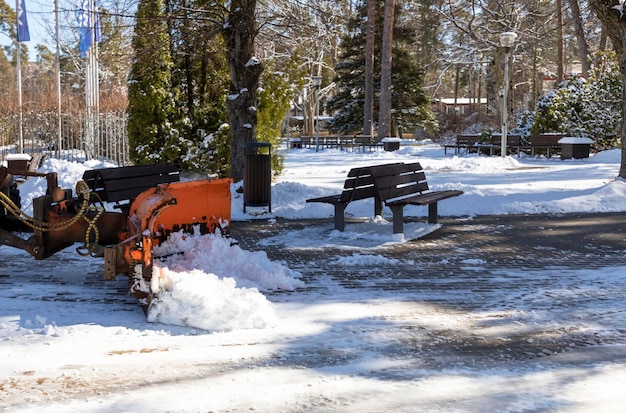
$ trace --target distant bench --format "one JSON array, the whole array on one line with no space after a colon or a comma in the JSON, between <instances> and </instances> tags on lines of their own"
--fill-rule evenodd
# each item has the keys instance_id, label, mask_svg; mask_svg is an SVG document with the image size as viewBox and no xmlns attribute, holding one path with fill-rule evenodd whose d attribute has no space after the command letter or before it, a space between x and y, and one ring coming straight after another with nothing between
<instances>
[{"instance_id":1,"label":"distant bench","mask_svg":"<svg viewBox=\"0 0 626 413\"><path fill-rule=\"evenodd\" d=\"M481 136L477 134L460 134L462 135L457 135L455 143L449 144L444 145L444 154L447 154L448 149L454 149L454 154L457 155L464 153L472 152L472 149L478 151L481 141L480 143Z\"/></svg>"},{"instance_id":2,"label":"distant bench","mask_svg":"<svg viewBox=\"0 0 626 413\"><path fill-rule=\"evenodd\" d=\"M543 133L530 136L527 140L518 135L507 135L507 151L512 152L516 152L519 157L522 152L529 154L534 157L540 153L544 153L548 157L561 152L561 145L557 142L566 135L565 134L555 133ZM492 155L500 153L501 139L501 135L493 135L486 141L481 141L480 135L472 134L461 134L456 137L456 142L443 145L445 155L449 149L453 149L456 156L465 153L479 153L483 152Z\"/></svg>"},{"instance_id":3,"label":"distant bench","mask_svg":"<svg viewBox=\"0 0 626 413\"><path fill-rule=\"evenodd\" d=\"M374 216L382 215L383 203L391 209L393 216L393 234L403 233L403 208L407 205L428 205L428 223L437 223L438 213L437 203L441 200L461 195L463 191L457 190L430 191L426 179L421 163L397 163L355 168L350 170L344 184L342 193L336 195L307 199L306 202L316 202L332 204L335 209L334 221L336 230L345 231L345 209L350 202L374 197Z\"/></svg>"},{"instance_id":4,"label":"distant bench","mask_svg":"<svg viewBox=\"0 0 626 413\"><path fill-rule=\"evenodd\" d=\"M531 150L531 156L535 156L538 151L545 151L548 158L549 158L555 153L560 153L561 149L561 145L558 141L562 138L566 136L565 134L553 133L546 133L542 134L531 135L529 139L529 145L524 149Z\"/></svg>"},{"instance_id":5,"label":"distant bench","mask_svg":"<svg viewBox=\"0 0 626 413\"><path fill-rule=\"evenodd\" d=\"M448 144L444 145L444 154L447 154L448 149L454 149L454 154L459 155L465 153L471 153L475 152L479 154L482 152L492 155L501 152L501 143L502 139L501 135L494 134L487 138L484 138L476 134L461 134L456 137L456 142L453 144ZM521 136L517 135L507 135L507 151L514 152L519 156L523 149L525 149L525 143Z\"/></svg>"},{"instance_id":6,"label":"distant bench","mask_svg":"<svg viewBox=\"0 0 626 413\"><path fill-rule=\"evenodd\" d=\"M351 135L331 136L324 134L325 135L315 136L303 135L291 141L290 148L313 148L318 147L322 149L327 148L336 148L342 150L358 150L365 151L366 149L370 151L379 149L383 147L382 142L376 137L368 135Z\"/></svg>"}]
</instances>

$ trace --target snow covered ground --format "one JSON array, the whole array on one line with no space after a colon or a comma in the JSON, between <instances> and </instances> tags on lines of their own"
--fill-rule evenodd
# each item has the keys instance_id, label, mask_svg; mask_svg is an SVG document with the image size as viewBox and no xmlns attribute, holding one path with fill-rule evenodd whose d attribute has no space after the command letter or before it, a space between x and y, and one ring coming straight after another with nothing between
<instances>
[{"instance_id":1,"label":"snow covered ground","mask_svg":"<svg viewBox=\"0 0 626 413\"><path fill-rule=\"evenodd\" d=\"M482 268L480 262L469 263L485 278L502 285L502 295L488 295L480 305L456 306L473 300L473 292L457 287L453 298L447 290L402 291L344 288L323 274L305 279L283 263L271 262L263 252L249 252L213 236L173 238L168 246L186 251L161 262L157 267L175 286L147 321L140 307L125 294L127 280L101 282L102 261L79 256L72 247L40 263L19 251L0 246L0 411L14 412L476 412L558 411L563 412L622 412L626 401L623 389L626 384L626 266L539 271ZM345 267L346 278L366 266L390 263L377 247L385 245L389 248L438 229L430 224L408 224L405 240L391 236L391 222L371 218L372 202L360 201L348 206L347 214L361 222L348 224L344 235L332 230L332 206L306 203L307 198L337 193L351 167L398 161L423 163L431 189L462 189L465 195L440 202L439 215L465 218L491 214L594 212L626 212L626 181L617 178L620 151L607 151L583 160L445 155L439 145L405 143L397 152L352 153L335 150L291 150L286 153L285 173L272 187L272 215L257 207L244 215L241 196L233 189L233 226L244 220L328 218L328 225L282 236L280 242L290 248L353 248L353 256L337 260L334 265ZM79 164L48 160L42 170L59 172L61 186L73 188L86 168L103 167L102 163ZM576 337L563 347L545 346L541 354L512 354L507 349L546 340L552 335ZM42 182L32 178L21 188L24 209L43 190ZM426 207L406 207L405 216L425 216ZM482 346L503 350L493 354L465 354ZM626 239L622 253L626 263Z\"/></svg>"}]
</instances>

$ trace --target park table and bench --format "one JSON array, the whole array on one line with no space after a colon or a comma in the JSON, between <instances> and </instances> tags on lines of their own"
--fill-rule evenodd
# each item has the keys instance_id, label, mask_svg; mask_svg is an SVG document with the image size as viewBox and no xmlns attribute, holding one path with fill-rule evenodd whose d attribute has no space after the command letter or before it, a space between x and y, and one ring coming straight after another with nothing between
<instances>
[{"instance_id":1,"label":"park table and bench","mask_svg":"<svg viewBox=\"0 0 626 413\"><path fill-rule=\"evenodd\" d=\"M525 139L518 135L507 135L507 150L520 156L523 152L533 156L545 153L548 158L561 151L561 145L558 141L566 135L559 133L537 133ZM501 153L501 135L495 134L485 140L485 138L479 134L461 134L456 136L456 142L444 145L444 154L448 154L448 150L453 150L455 155L469 154L472 153L493 155Z\"/></svg>"}]
</instances>

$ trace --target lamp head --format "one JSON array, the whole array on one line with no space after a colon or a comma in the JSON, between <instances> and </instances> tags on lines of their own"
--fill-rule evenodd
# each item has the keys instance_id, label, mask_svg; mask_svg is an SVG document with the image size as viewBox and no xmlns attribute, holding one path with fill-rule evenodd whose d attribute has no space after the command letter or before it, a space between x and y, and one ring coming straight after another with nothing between
<instances>
[{"instance_id":1,"label":"lamp head","mask_svg":"<svg viewBox=\"0 0 626 413\"><path fill-rule=\"evenodd\" d=\"M516 40L517 36L517 34L513 32L505 32L500 34L500 42L501 46L505 48L509 48L513 46Z\"/></svg>"}]
</instances>

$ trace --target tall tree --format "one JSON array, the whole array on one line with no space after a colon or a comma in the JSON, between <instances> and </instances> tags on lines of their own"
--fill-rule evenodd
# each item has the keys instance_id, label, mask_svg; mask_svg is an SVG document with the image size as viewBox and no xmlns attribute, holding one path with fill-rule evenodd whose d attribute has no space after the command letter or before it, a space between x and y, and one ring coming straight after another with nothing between
<instances>
[{"instance_id":1,"label":"tall tree","mask_svg":"<svg viewBox=\"0 0 626 413\"><path fill-rule=\"evenodd\" d=\"M166 7L169 16L168 25L170 40L170 51L172 58L172 87L179 98L176 102L176 126L187 144L196 145L206 131L216 131L227 120L225 104L228 87L228 71L220 26L208 17L221 9L213 7L203 0L168 0ZM207 169L213 165L204 165Z\"/></svg>"},{"instance_id":2,"label":"tall tree","mask_svg":"<svg viewBox=\"0 0 626 413\"><path fill-rule=\"evenodd\" d=\"M128 133L132 159L138 163L169 162L178 160L177 154L171 153L178 147L171 145L175 132L170 126L174 108L171 84L171 71L172 65L166 21L163 14L164 6L163 0L141 0L136 15L135 35L133 39L135 58L129 77L129 108Z\"/></svg>"},{"instance_id":3,"label":"tall tree","mask_svg":"<svg viewBox=\"0 0 626 413\"><path fill-rule=\"evenodd\" d=\"M376 0L367 0L367 20L366 43L365 57L364 90L364 106L363 129L363 134L372 136L373 132L374 121L373 117L374 111L374 70L375 50L376 18L377 4Z\"/></svg>"},{"instance_id":4,"label":"tall tree","mask_svg":"<svg viewBox=\"0 0 626 413\"><path fill-rule=\"evenodd\" d=\"M328 126L331 130L341 133L353 133L362 131L364 114L364 90L365 50L367 23L364 17L367 12L364 2L358 7L356 15L348 21L348 34L342 38L340 56L335 71L336 94L327 103L328 108L336 114ZM415 56L410 53L415 37L415 31L407 25L394 24L393 66L391 82L392 108L396 121L401 115L403 125L409 130L414 130L419 127L432 131L435 125L428 104L428 100L423 89L423 71L417 66ZM376 29L375 56L381 56L383 24L382 19L377 19ZM381 77L381 59L376 59L374 66L374 94L379 97ZM374 98L374 120L378 117L380 100ZM377 15L383 15L384 1L377 1ZM397 11L393 14L397 20L401 17L402 5L396 3Z\"/></svg>"},{"instance_id":5,"label":"tall tree","mask_svg":"<svg viewBox=\"0 0 626 413\"><path fill-rule=\"evenodd\" d=\"M7 4L5 0L0 0L0 32L8 36L12 39L16 38L15 37L15 20L16 18L14 10Z\"/></svg>"},{"instance_id":6,"label":"tall tree","mask_svg":"<svg viewBox=\"0 0 626 413\"><path fill-rule=\"evenodd\" d=\"M589 73L591 62L590 63L589 48L585 35L584 29L584 25L581 14L580 6L578 0L568 0L570 8L570 12L572 13L572 22L574 26L574 30L577 43L579 56L582 68L582 77L587 78Z\"/></svg>"},{"instance_id":7,"label":"tall tree","mask_svg":"<svg viewBox=\"0 0 626 413\"><path fill-rule=\"evenodd\" d=\"M535 101L536 95L530 98L529 93L539 94L541 89L529 90L541 74L531 68L543 69L543 72L554 71L557 40L556 29L562 26L555 22L556 9L553 1L539 0L477 0L469 6L465 0L447 0L442 10L445 17L451 27L446 34L445 58L450 62L477 62L477 55L489 56L490 63L487 67L486 80L486 89L490 110L495 110L497 91L503 86L503 66L504 54L499 42L499 34L511 30L519 35L512 51L514 57L511 69L511 85L516 86L510 96L515 99L510 107L530 109L526 104Z\"/></svg>"},{"instance_id":8,"label":"tall tree","mask_svg":"<svg viewBox=\"0 0 626 413\"><path fill-rule=\"evenodd\" d=\"M256 137L257 113L258 98L257 91L260 76L263 71L263 65L255 56L255 39L257 34L256 15L256 0L232 0L229 6L228 14L224 23L222 34L225 40L227 60L230 74L230 93L226 103L231 131L231 177L236 181L243 179L243 168L246 144L254 141Z\"/></svg>"},{"instance_id":9,"label":"tall tree","mask_svg":"<svg viewBox=\"0 0 626 413\"><path fill-rule=\"evenodd\" d=\"M0 81L3 85L0 91L0 112L7 113L15 109L16 103L15 95L16 91L15 83L15 74L13 68L5 55L4 50L0 48Z\"/></svg>"},{"instance_id":10,"label":"tall tree","mask_svg":"<svg viewBox=\"0 0 626 413\"><path fill-rule=\"evenodd\" d=\"M556 30L557 34L557 41L556 66L557 69L556 74L556 83L557 85L564 80L564 48L563 7L562 0L556 0L555 3L557 22Z\"/></svg>"},{"instance_id":11,"label":"tall tree","mask_svg":"<svg viewBox=\"0 0 626 413\"><path fill-rule=\"evenodd\" d=\"M603 23L607 30L607 34L611 41L617 55L622 79L622 102L620 134L621 152L621 161L619 173L620 177L626 179L626 19L624 15L623 2L611 0L590 0L589 4Z\"/></svg>"},{"instance_id":12,"label":"tall tree","mask_svg":"<svg viewBox=\"0 0 626 413\"><path fill-rule=\"evenodd\" d=\"M395 0L385 0L384 18L382 40L381 65L380 95L378 137L381 138L391 136L392 86L391 80L392 76L392 55Z\"/></svg>"}]
</instances>

